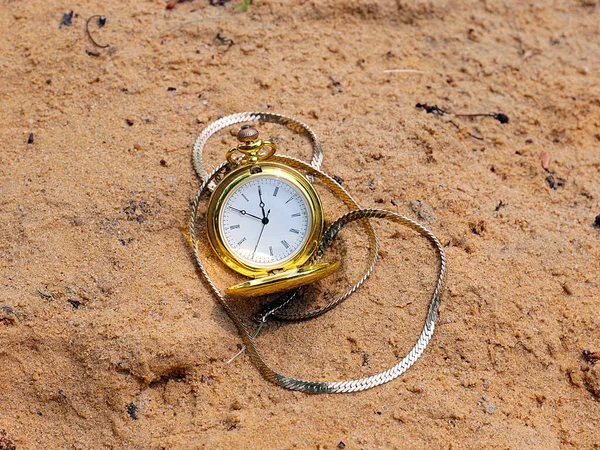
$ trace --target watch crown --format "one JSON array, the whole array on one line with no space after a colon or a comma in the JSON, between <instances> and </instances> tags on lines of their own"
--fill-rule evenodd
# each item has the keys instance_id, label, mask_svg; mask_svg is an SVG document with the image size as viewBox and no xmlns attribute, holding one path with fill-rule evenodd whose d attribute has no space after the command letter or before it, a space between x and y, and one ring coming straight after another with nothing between
<instances>
[{"instance_id":1,"label":"watch crown","mask_svg":"<svg viewBox=\"0 0 600 450\"><path fill-rule=\"evenodd\" d=\"M237 136L238 141L244 143L252 142L257 140L259 134L256 129L249 125L244 125L238 133Z\"/></svg>"},{"instance_id":2,"label":"watch crown","mask_svg":"<svg viewBox=\"0 0 600 450\"><path fill-rule=\"evenodd\" d=\"M249 125L244 125L237 134L237 138L239 142L238 146L229 150L226 155L228 162L236 164L255 164L260 161L270 158L275 152L277 147L275 143L267 140L259 140L258 137L259 134L257 130Z\"/></svg>"}]
</instances>

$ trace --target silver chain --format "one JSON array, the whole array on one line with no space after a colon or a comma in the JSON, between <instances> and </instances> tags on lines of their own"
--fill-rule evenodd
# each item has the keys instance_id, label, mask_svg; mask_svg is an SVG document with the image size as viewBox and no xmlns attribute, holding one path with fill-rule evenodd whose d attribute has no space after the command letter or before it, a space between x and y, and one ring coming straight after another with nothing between
<instances>
[{"instance_id":1,"label":"silver chain","mask_svg":"<svg viewBox=\"0 0 600 450\"><path fill-rule=\"evenodd\" d=\"M319 170L323 160L323 152L319 142L315 134L310 127L302 122L290 117L279 114L264 112L244 112L229 115L218 119L204 128L196 140L193 146L193 156L192 154L193 165L201 181L207 180L208 174L202 158L203 150L209 138L222 129L240 123L246 123L258 121L275 123L284 126L309 139L313 150L313 156L311 162L311 166ZM215 188L212 182L209 188L211 191Z\"/></svg>"},{"instance_id":2,"label":"silver chain","mask_svg":"<svg viewBox=\"0 0 600 450\"><path fill-rule=\"evenodd\" d=\"M241 113L221 118L204 129L194 145L193 164L201 180L201 186L194 199L190 224L190 232L193 250L199 270L220 303L236 326L248 351L251 360L265 378L270 381L289 389L313 393L332 393L355 392L371 388L390 381L398 377L414 364L424 351L434 332L446 268L446 257L443 247L433 233L418 223L397 213L380 209L361 209L347 191L330 177L319 169L323 157L323 153L312 130L301 122L281 115L260 113ZM309 137L313 146L314 153L311 166L293 157L275 155L272 159L308 173L323 183L345 202L350 211L336 220L326 231L322 237L321 244L312 261L320 259L324 254L327 247L337 236L339 232L346 224L359 220L369 238L370 264L363 275L348 291L326 305L314 310L294 313L283 310L297 295L298 291L286 294L272 303L254 318L260 323L253 333L226 300L224 296L212 281L205 268L200 255L196 234L197 218L201 199L233 166L225 162L208 174L202 161L202 153L205 143L215 132L229 125L256 120L278 123L289 127ZM438 279L433 293L424 327L415 345L399 363L383 372L360 379L334 382L315 382L297 379L283 375L273 370L266 362L256 346L255 339L270 315L285 320L302 320L318 316L328 311L345 300L362 285L371 273L377 261L378 241L369 219L386 219L408 227L426 237L433 245L439 257Z\"/></svg>"}]
</instances>

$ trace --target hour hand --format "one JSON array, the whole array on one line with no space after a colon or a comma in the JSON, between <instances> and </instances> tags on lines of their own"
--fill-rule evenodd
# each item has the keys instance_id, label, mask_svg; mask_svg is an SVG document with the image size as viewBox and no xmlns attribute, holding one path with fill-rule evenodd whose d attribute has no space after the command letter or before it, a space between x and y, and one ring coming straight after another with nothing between
<instances>
[{"instance_id":1,"label":"hour hand","mask_svg":"<svg viewBox=\"0 0 600 450\"><path fill-rule=\"evenodd\" d=\"M241 215L246 216L246 215L256 219L260 221L264 220L263 219L255 215L248 213L244 210L238 209L231 206L228 207L240 213Z\"/></svg>"}]
</instances>

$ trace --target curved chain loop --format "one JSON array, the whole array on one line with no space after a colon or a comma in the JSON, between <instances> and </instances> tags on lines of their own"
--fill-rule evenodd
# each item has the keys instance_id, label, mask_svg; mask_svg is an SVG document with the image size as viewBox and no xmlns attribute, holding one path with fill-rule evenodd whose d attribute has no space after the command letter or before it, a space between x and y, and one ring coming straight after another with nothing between
<instances>
[{"instance_id":1,"label":"curved chain loop","mask_svg":"<svg viewBox=\"0 0 600 450\"><path fill-rule=\"evenodd\" d=\"M245 123L258 121L274 123L284 126L305 137L310 141L313 151L313 156L311 162L313 168L320 169L323 159L323 151L319 142L315 134L309 126L298 120L284 115L265 112L242 112L223 117L213 122L205 128L202 131L194 143L192 157L193 165L202 183L209 177L202 157L204 147L209 138L219 131L229 126L241 123ZM208 185L211 192L214 188L215 184Z\"/></svg>"}]
</instances>

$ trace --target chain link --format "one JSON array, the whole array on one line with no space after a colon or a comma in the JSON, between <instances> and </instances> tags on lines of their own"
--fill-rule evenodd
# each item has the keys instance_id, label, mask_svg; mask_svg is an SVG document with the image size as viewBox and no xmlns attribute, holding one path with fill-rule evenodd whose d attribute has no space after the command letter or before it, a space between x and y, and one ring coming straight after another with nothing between
<instances>
[{"instance_id":1,"label":"chain link","mask_svg":"<svg viewBox=\"0 0 600 450\"><path fill-rule=\"evenodd\" d=\"M213 123L202 132L194 145L193 163L202 183L193 203L190 224L190 233L194 255L200 272L217 299L234 323L240 334L253 363L267 380L289 389L313 393L340 393L362 391L390 381L398 377L414 364L424 351L434 332L437 314L441 299L441 292L446 270L446 257L443 247L433 233L423 226L409 218L390 211L379 209L362 209L344 188L319 169L323 157L323 153L313 132L304 124L288 117L267 113L241 113L225 117ZM254 318L260 323L253 333L226 300L224 296L210 278L200 256L197 238L197 218L201 199L233 166L228 163L223 163L210 174L206 172L202 159L202 151L207 140L217 131L227 126L253 120L279 123L308 136L313 145L314 152L311 166L293 157L276 155L270 159L306 172L324 184L346 204L350 211L336 220L324 233L320 245L311 262L321 259L330 243L334 241L343 227L352 222L359 221L369 237L370 264L362 276L349 290L324 306L314 310L299 312L289 312L283 309L301 293L302 289L285 294L269 305ZM383 372L360 379L334 382L302 380L286 376L275 371L266 363L255 342L255 338L263 325L271 315L282 320L302 320L319 316L330 310L345 300L363 284L372 272L377 261L378 247L377 237L369 219L383 219L390 220L412 229L428 239L435 249L439 257L438 278L432 297L424 327L416 343L407 355L396 365Z\"/></svg>"}]
</instances>

